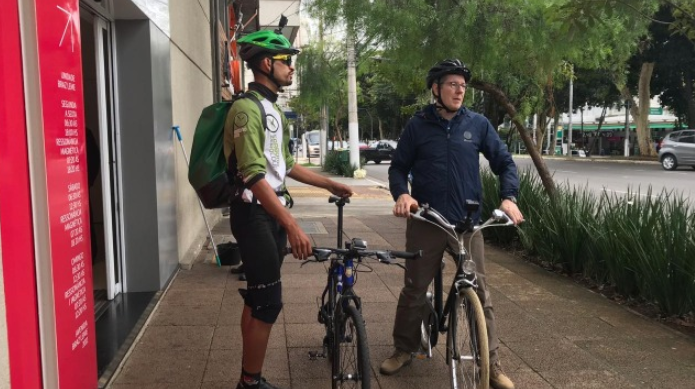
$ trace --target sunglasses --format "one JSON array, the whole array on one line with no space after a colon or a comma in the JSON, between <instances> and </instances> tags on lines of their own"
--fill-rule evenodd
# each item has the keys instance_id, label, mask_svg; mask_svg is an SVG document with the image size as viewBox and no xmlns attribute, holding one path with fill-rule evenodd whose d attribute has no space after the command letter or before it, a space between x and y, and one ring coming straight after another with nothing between
<instances>
[{"instance_id":1,"label":"sunglasses","mask_svg":"<svg viewBox=\"0 0 695 389\"><path fill-rule=\"evenodd\" d=\"M274 60L277 60L282 62L288 66L292 66L292 56L289 54L281 54L283 55L278 55L270 57Z\"/></svg>"}]
</instances>

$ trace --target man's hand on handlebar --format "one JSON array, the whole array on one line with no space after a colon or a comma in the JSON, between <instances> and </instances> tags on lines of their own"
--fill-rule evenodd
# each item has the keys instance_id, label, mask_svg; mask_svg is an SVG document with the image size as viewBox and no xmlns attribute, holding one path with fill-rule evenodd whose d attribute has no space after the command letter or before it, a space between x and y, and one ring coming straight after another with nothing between
<instances>
[{"instance_id":1,"label":"man's hand on handlebar","mask_svg":"<svg viewBox=\"0 0 695 389\"><path fill-rule=\"evenodd\" d=\"M307 259L312 253L312 245L311 241L301 228L296 224L291 228L286 229L287 232L288 242L291 248L291 252L294 257L301 260Z\"/></svg>"},{"instance_id":2,"label":"man's hand on handlebar","mask_svg":"<svg viewBox=\"0 0 695 389\"><path fill-rule=\"evenodd\" d=\"M393 214L398 217L403 217L408 218L411 216L411 212L416 212L419 208L417 200L416 200L407 193L399 196L393 209Z\"/></svg>"},{"instance_id":3,"label":"man's hand on handlebar","mask_svg":"<svg viewBox=\"0 0 695 389\"><path fill-rule=\"evenodd\" d=\"M350 197L352 196L354 192L353 192L352 188L344 184L338 182L332 181L331 184L328 189L331 193L337 196L342 197Z\"/></svg>"},{"instance_id":4,"label":"man's hand on handlebar","mask_svg":"<svg viewBox=\"0 0 695 389\"><path fill-rule=\"evenodd\" d=\"M516 203L510 200L506 199L502 201L502 202L499 208L501 210L510 218L514 225L518 225L524 221L524 218Z\"/></svg>"}]
</instances>

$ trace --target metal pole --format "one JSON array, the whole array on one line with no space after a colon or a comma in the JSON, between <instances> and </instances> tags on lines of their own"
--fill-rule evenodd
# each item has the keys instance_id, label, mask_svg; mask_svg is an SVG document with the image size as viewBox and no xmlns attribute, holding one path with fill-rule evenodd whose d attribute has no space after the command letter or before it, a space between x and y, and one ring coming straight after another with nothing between
<instances>
[{"instance_id":1,"label":"metal pole","mask_svg":"<svg viewBox=\"0 0 695 389\"><path fill-rule=\"evenodd\" d=\"M359 128L357 111L357 95L356 74L355 41L355 36L354 25L349 24L347 34L347 73L348 95L348 117L349 151L349 161L350 165L360 169L359 138Z\"/></svg>"},{"instance_id":2,"label":"metal pole","mask_svg":"<svg viewBox=\"0 0 695 389\"><path fill-rule=\"evenodd\" d=\"M209 238L213 248L217 265L221 266L220 258L218 252L217 247L214 241L210 226L209 225L204 213L204 208L200 199L196 194L200 208L202 216L206 226ZM183 141L180 132L179 126L173 126L172 128L175 132L180 144L187 166L189 166L189 159L183 143Z\"/></svg>"},{"instance_id":3,"label":"metal pole","mask_svg":"<svg viewBox=\"0 0 695 389\"><path fill-rule=\"evenodd\" d=\"M572 142L573 144L572 135L572 121L573 99L573 85L574 69L572 64L570 79L569 90L569 110L568 115L569 119L568 126L568 139L567 154L569 158L572 158Z\"/></svg>"},{"instance_id":4,"label":"metal pole","mask_svg":"<svg viewBox=\"0 0 695 389\"><path fill-rule=\"evenodd\" d=\"M624 155L625 157L629 157L629 139L630 133L629 122L629 118L630 100L625 100L625 129L624 150Z\"/></svg>"}]
</instances>

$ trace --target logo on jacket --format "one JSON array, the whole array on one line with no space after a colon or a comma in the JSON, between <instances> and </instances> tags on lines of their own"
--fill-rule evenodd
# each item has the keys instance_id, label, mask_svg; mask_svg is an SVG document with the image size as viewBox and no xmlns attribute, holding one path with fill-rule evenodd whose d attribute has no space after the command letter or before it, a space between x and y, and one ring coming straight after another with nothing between
<instances>
[{"instance_id":1,"label":"logo on jacket","mask_svg":"<svg viewBox=\"0 0 695 389\"><path fill-rule=\"evenodd\" d=\"M469 131L465 131L463 135L464 139L464 141L471 142L473 137L471 132Z\"/></svg>"},{"instance_id":2,"label":"logo on jacket","mask_svg":"<svg viewBox=\"0 0 695 389\"><path fill-rule=\"evenodd\" d=\"M270 132L275 133L277 132L280 126L278 119L274 116L270 114L266 115L267 128Z\"/></svg>"}]
</instances>

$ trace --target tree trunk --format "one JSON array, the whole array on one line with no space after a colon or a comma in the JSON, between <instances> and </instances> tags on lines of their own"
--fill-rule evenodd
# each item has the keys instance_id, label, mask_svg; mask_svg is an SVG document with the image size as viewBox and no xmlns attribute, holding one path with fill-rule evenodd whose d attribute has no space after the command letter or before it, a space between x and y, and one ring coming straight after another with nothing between
<instances>
[{"instance_id":1,"label":"tree trunk","mask_svg":"<svg viewBox=\"0 0 695 389\"><path fill-rule=\"evenodd\" d=\"M547 133L548 127L547 118L544 112L541 111L538 115L537 128L537 149L540 153L543 150L547 142Z\"/></svg>"},{"instance_id":2,"label":"tree trunk","mask_svg":"<svg viewBox=\"0 0 695 389\"><path fill-rule=\"evenodd\" d=\"M638 90L638 94L639 106L634 108L640 112L636 118L637 128L636 130L640 153L642 156L653 156L657 154L651 139L651 130L649 124L650 96L650 83L655 64L652 62L646 62L642 64L640 75Z\"/></svg>"},{"instance_id":3,"label":"tree trunk","mask_svg":"<svg viewBox=\"0 0 695 389\"><path fill-rule=\"evenodd\" d=\"M535 147L531 138L527 132L523 124L517 117L517 112L515 108L509 101L505 93L497 86L490 83L475 80L470 82L473 87L489 94L504 108L519 132L520 137L524 143L536 168L547 194L552 198L555 192L555 185L552 177L547 168L541 155Z\"/></svg>"},{"instance_id":4,"label":"tree trunk","mask_svg":"<svg viewBox=\"0 0 695 389\"><path fill-rule=\"evenodd\" d=\"M688 69L684 69L683 74L683 79L681 91L681 96L683 100L687 102L686 117L686 128L695 128L695 100L693 97L693 78L691 77L691 73Z\"/></svg>"}]
</instances>

